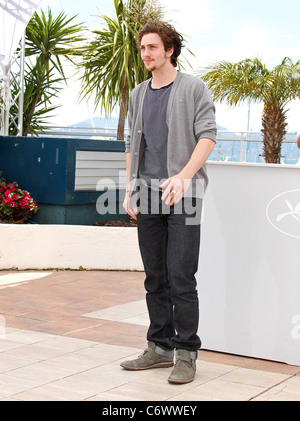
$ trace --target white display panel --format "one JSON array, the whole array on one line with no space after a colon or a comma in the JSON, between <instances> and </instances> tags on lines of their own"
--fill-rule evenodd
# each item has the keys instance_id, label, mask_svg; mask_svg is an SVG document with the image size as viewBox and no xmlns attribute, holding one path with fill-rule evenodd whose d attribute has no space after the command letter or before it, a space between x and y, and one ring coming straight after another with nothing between
<instances>
[{"instance_id":1,"label":"white display panel","mask_svg":"<svg viewBox=\"0 0 300 421\"><path fill-rule=\"evenodd\" d=\"M284 362L300 366L300 175L300 167L279 165L249 164L209 163L208 168L210 183L205 197L199 270L197 276L200 304L200 323L199 332L205 349Z\"/></svg>"}]
</instances>

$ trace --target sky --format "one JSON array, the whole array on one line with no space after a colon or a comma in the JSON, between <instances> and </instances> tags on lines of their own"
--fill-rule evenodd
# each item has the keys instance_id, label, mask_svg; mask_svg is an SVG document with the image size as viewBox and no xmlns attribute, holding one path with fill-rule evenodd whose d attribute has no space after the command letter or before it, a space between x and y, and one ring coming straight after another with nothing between
<instances>
[{"instance_id":1,"label":"sky","mask_svg":"<svg viewBox=\"0 0 300 421\"><path fill-rule=\"evenodd\" d=\"M295 62L300 60L300 41L299 20L300 0L158 0L159 4L164 8L166 20L170 21L186 40L186 47L183 51L183 56L189 59L192 68L186 67L185 71L193 74L198 70L219 61L224 60L235 62L248 58L258 57L270 69L277 65L287 56ZM88 28L97 28L102 22L99 16L103 14L113 17L114 13L114 0L43 0L41 6L44 11L49 5L54 14L64 11L69 18L77 14L76 21L85 23ZM75 125L79 122L94 116L104 116L98 108L95 112L92 100L78 103L78 94L80 85L76 77L71 77L68 88L64 90L58 102L63 106L56 112L57 116L52 119L52 125ZM252 104L230 108L225 104L216 103L216 117L218 125L232 131L261 130L261 124L262 104ZM288 105L287 118L289 132L300 132L300 100L293 101ZM191 49L196 57L191 57L187 52L187 48Z\"/></svg>"}]
</instances>

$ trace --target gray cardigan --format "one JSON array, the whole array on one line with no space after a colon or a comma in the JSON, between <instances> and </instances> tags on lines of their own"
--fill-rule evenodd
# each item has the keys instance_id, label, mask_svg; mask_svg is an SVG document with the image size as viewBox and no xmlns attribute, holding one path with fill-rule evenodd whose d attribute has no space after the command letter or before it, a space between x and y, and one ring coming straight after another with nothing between
<instances>
[{"instance_id":1,"label":"gray cardigan","mask_svg":"<svg viewBox=\"0 0 300 421\"><path fill-rule=\"evenodd\" d=\"M167 167L169 177L178 174L188 162L199 139L206 138L216 140L215 108L208 89L204 83L200 78L184 73L179 72L173 84L170 95L167 110L168 140L168 150ZM145 145L142 130L142 112L144 96L151 78L136 87L131 93L129 103L128 122L129 134L126 140L126 148L125 153L130 152L130 194L134 193L136 190L139 165L143 156ZM198 172L193 179L191 187L185 194L187 196L202 196L208 184L208 178L205 164ZM196 180L201 180L202 189L197 190L200 194L196 192Z\"/></svg>"}]
</instances>

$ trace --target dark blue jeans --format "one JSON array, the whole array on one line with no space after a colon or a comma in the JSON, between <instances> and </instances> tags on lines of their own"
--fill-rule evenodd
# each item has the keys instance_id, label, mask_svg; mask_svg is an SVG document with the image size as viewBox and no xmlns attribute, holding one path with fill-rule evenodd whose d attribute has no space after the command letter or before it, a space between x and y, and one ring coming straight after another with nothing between
<instances>
[{"instance_id":1,"label":"dark blue jeans","mask_svg":"<svg viewBox=\"0 0 300 421\"><path fill-rule=\"evenodd\" d=\"M149 212L139 212L137 218L138 224L138 239L146 276L145 280L146 300L150 320L150 324L147 335L147 340L151 341L165 349L185 349L191 351L197 351L201 346L201 341L197 334L199 319L199 306L195 275L198 267L200 240L200 227L202 199L191 199L184 199L177 205L170 207L168 213L161 210L153 215ZM194 212L191 216L191 206L186 211L185 206L186 200L190 200Z\"/></svg>"}]
</instances>

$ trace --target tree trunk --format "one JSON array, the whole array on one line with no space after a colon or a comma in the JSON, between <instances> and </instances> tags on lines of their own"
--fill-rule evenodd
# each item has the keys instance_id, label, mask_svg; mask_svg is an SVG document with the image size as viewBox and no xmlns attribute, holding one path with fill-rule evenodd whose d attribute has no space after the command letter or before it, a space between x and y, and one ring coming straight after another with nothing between
<instances>
[{"instance_id":1,"label":"tree trunk","mask_svg":"<svg viewBox=\"0 0 300 421\"><path fill-rule=\"evenodd\" d=\"M282 142L286 133L286 128L287 124L285 114L281 106L277 104L273 104L270 106L265 106L262 119L262 125L263 141L264 145L263 147L265 162L268 163L280 163L281 153L281 148Z\"/></svg>"},{"instance_id":2,"label":"tree trunk","mask_svg":"<svg viewBox=\"0 0 300 421\"><path fill-rule=\"evenodd\" d=\"M125 121L126 117L127 110L128 92L128 84L125 73L124 73L122 77L121 94L120 108L119 115L118 127L117 136L117 140L124 140Z\"/></svg>"},{"instance_id":3,"label":"tree trunk","mask_svg":"<svg viewBox=\"0 0 300 421\"><path fill-rule=\"evenodd\" d=\"M42 81L46 73L47 79L49 85L49 60L47 63L46 57L41 54L38 58L32 73L34 76L36 72L38 77L33 78L33 83L35 86L33 92L34 94L30 104L30 108L27 114L25 109L23 115L24 116L23 121L23 131L22 136L27 136L35 111L37 105L43 93ZM40 65L38 61L42 62ZM24 92L24 97L26 95Z\"/></svg>"},{"instance_id":4,"label":"tree trunk","mask_svg":"<svg viewBox=\"0 0 300 421\"><path fill-rule=\"evenodd\" d=\"M36 94L31 104L30 110L29 110L28 114L24 120L23 118L23 127L22 136L27 136L28 134L29 128L34 114L37 103L39 99L39 98L38 94Z\"/></svg>"}]
</instances>

